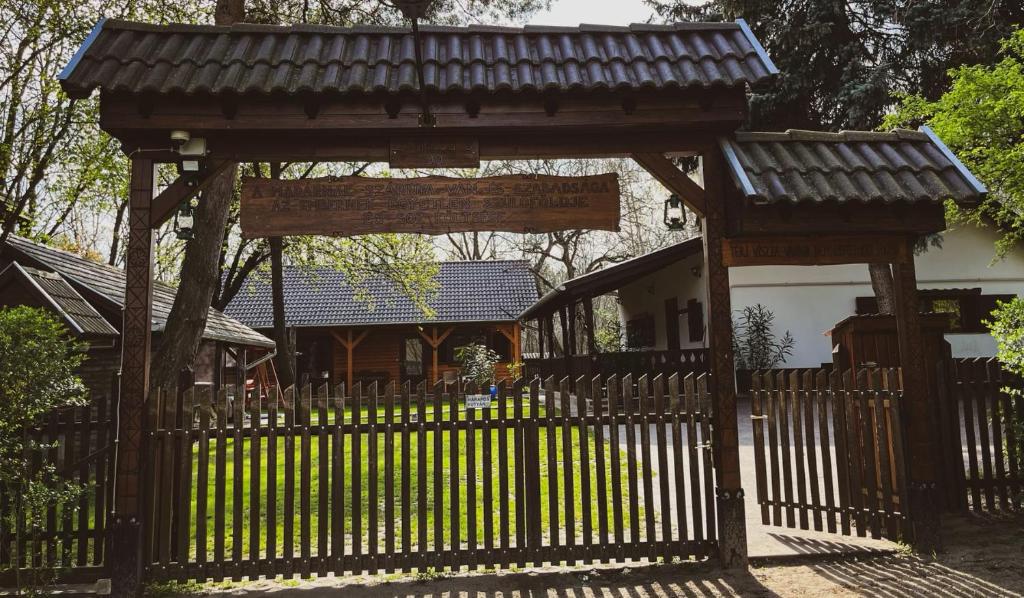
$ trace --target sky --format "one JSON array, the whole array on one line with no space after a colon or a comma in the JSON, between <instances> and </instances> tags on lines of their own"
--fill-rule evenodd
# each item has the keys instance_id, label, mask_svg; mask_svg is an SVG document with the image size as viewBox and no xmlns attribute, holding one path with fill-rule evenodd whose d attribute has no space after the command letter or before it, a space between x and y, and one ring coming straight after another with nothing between
<instances>
[{"instance_id":1,"label":"sky","mask_svg":"<svg viewBox=\"0 0 1024 598\"><path fill-rule=\"evenodd\" d=\"M529 24L574 26L581 24L625 25L647 21L654 12L641 0L552 0L550 9L540 12L530 19Z\"/></svg>"}]
</instances>

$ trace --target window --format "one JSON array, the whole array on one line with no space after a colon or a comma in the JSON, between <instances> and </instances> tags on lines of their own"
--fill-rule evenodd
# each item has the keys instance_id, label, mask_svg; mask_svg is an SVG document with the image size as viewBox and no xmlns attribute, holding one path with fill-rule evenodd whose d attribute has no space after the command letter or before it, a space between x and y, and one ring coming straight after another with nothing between
<instances>
[{"instance_id":1,"label":"window","mask_svg":"<svg viewBox=\"0 0 1024 598\"><path fill-rule=\"evenodd\" d=\"M928 289L919 291L920 309L921 313L945 313L950 315L949 333L987 333L989 329L983 324L989 318L999 302L1012 300L1015 295L1003 294L982 294L980 287L971 289ZM877 298L871 297L856 297L856 314L878 313Z\"/></svg>"},{"instance_id":2,"label":"window","mask_svg":"<svg viewBox=\"0 0 1024 598\"><path fill-rule=\"evenodd\" d=\"M653 347L655 344L655 323L653 314L642 314L636 318L629 320L626 326L627 345L631 348Z\"/></svg>"}]
</instances>

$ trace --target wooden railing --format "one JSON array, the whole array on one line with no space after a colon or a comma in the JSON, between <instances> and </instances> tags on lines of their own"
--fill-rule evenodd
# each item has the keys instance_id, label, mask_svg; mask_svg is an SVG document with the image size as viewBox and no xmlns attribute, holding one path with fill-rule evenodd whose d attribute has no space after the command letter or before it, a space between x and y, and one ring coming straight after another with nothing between
<instances>
[{"instance_id":1,"label":"wooden railing","mask_svg":"<svg viewBox=\"0 0 1024 598\"><path fill-rule=\"evenodd\" d=\"M252 392L246 405L229 403L227 393L202 388L158 395L152 401L145 446L147 520L144 555L149 579L211 579L453 569L644 559L701 558L714 552L716 532L710 445L709 398L706 377L626 378L502 382L491 408L466 408L465 393L446 393L442 383L432 388L372 384L367 388Z\"/></svg>"},{"instance_id":2,"label":"wooden railing","mask_svg":"<svg viewBox=\"0 0 1024 598\"><path fill-rule=\"evenodd\" d=\"M583 376L587 377L600 376L604 378L614 375L621 376L629 373L636 379L643 375L654 376L660 374L667 376L674 374L682 376L692 373L698 375L707 371L708 353L707 349L684 349L675 351L662 350L658 351L635 351L613 352L550 358L533 358L524 360L524 372L527 378L555 376L554 378Z\"/></svg>"}]
</instances>

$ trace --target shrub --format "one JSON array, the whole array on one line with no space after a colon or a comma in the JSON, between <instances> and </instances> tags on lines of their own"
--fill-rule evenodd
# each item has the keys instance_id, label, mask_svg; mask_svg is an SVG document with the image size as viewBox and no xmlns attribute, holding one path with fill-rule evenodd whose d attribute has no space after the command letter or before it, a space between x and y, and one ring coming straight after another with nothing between
<instances>
[{"instance_id":1,"label":"shrub","mask_svg":"<svg viewBox=\"0 0 1024 598\"><path fill-rule=\"evenodd\" d=\"M62 479L55 466L43 457L54 446L33 441L23 431L41 424L44 417L54 409L86 403L85 390L75 371L84 358L83 348L69 337L63 325L46 311L22 306L0 309L0 406L0 486L11 502L11 509L2 522L15 533L11 563L20 562L17 551L22 545L42 549L45 543L19 541L25 535L36 536L44 529L47 510L55 507L72 508L82 488L72 482ZM27 580L17 571L16 582L20 590L31 589L47 582L43 569L30 571ZM24 559L30 566L36 562L46 562L43 554L37 554ZM31 467L34 459L45 464L40 467Z\"/></svg>"},{"instance_id":2,"label":"shrub","mask_svg":"<svg viewBox=\"0 0 1024 598\"><path fill-rule=\"evenodd\" d=\"M736 369L746 369L757 370L774 368L791 355L794 339L788 330L778 339L774 331L774 313L760 304L743 308L737 312L738 316L733 318L733 345L735 365Z\"/></svg>"},{"instance_id":3,"label":"shrub","mask_svg":"<svg viewBox=\"0 0 1024 598\"><path fill-rule=\"evenodd\" d=\"M488 386L495 380L495 367L500 359L496 352L481 344L473 344L456 348L455 353L456 360L460 365L460 372L463 377L468 378L477 384L481 389Z\"/></svg>"}]
</instances>

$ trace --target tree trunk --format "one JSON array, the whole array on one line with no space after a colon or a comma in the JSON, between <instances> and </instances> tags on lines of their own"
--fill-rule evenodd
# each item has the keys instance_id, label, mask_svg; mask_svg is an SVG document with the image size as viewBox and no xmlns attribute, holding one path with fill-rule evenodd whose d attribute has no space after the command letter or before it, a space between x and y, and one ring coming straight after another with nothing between
<instances>
[{"instance_id":1,"label":"tree trunk","mask_svg":"<svg viewBox=\"0 0 1024 598\"><path fill-rule=\"evenodd\" d=\"M157 352L154 357L150 380L150 388L169 387L177 381L178 374L184 367L192 367L206 326L208 312L219 283L219 264L229 209L233 196L237 165L233 165L217 177L209 186L195 211L193 239L187 242L179 280L179 287ZM244 19L244 0L217 0L214 22L218 25L230 25Z\"/></svg>"},{"instance_id":2,"label":"tree trunk","mask_svg":"<svg viewBox=\"0 0 1024 598\"><path fill-rule=\"evenodd\" d=\"M283 389L295 384L295 359L294 348L289 337L287 326L283 278L283 243L281 237L274 237L270 239L271 258L274 337L277 348L276 366L278 379Z\"/></svg>"},{"instance_id":3,"label":"tree trunk","mask_svg":"<svg viewBox=\"0 0 1024 598\"><path fill-rule=\"evenodd\" d=\"M883 314L891 314L895 313L895 288L892 270L889 264L885 263L873 263L868 265L873 290L877 301L878 313Z\"/></svg>"},{"instance_id":4,"label":"tree trunk","mask_svg":"<svg viewBox=\"0 0 1024 598\"><path fill-rule=\"evenodd\" d=\"M203 195L195 212L194 238L187 242L179 280L179 287L154 359L150 388L167 387L176 382L178 373L184 368L192 366L206 325L208 311L218 284L218 268L228 210L233 196L236 167L232 166L220 174Z\"/></svg>"}]
</instances>

